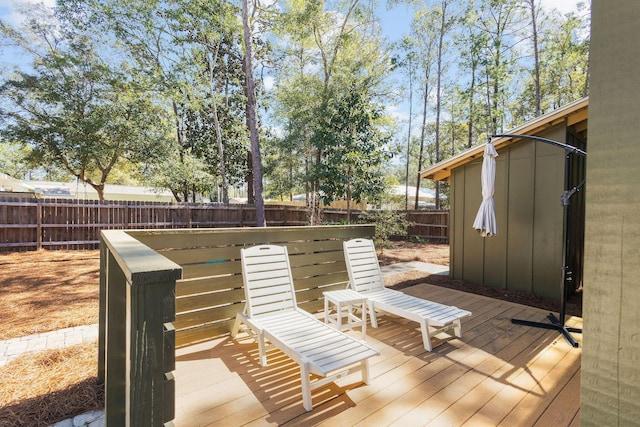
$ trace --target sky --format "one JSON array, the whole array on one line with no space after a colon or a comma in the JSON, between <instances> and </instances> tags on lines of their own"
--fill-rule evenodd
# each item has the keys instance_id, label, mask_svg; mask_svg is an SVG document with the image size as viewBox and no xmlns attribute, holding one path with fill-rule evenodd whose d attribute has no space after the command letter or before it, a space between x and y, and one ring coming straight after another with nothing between
<instances>
[{"instance_id":1,"label":"sky","mask_svg":"<svg viewBox=\"0 0 640 427\"><path fill-rule=\"evenodd\" d=\"M396 6L390 10L386 10L386 0L381 0L379 9L381 18L381 23L383 34L387 39L395 41L400 39L402 35L408 33L410 23L413 14L405 4ZM577 11L577 5L581 0L538 0L544 9L548 10L557 9L560 13L565 14L573 11ZM584 2L589 0L582 0ZM0 0L1 2L6 0Z\"/></svg>"},{"instance_id":2,"label":"sky","mask_svg":"<svg viewBox=\"0 0 640 427\"><path fill-rule=\"evenodd\" d=\"M384 5L386 1L382 0L380 10L385 12L382 18L383 34L392 39L397 39L401 34L405 33L408 28L411 17L407 7L403 5L396 6L391 11L386 11ZM0 0L0 19L6 22L14 24L20 20L20 16L14 11L14 5L20 3L43 3L49 6L54 6L55 0L30 1L24 0ZM548 10L555 8L564 14L576 10L576 5L580 0L539 0L543 7Z\"/></svg>"}]
</instances>

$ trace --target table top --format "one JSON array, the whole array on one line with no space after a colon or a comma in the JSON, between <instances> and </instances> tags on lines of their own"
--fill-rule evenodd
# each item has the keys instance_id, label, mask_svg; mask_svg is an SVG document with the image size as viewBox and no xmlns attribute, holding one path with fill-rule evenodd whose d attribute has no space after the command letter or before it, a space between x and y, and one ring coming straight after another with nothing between
<instances>
[{"instance_id":1,"label":"table top","mask_svg":"<svg viewBox=\"0 0 640 427\"><path fill-rule=\"evenodd\" d=\"M350 289L346 289L342 290L329 291L323 292L325 298L334 302L361 302L367 300L366 296L365 296Z\"/></svg>"}]
</instances>

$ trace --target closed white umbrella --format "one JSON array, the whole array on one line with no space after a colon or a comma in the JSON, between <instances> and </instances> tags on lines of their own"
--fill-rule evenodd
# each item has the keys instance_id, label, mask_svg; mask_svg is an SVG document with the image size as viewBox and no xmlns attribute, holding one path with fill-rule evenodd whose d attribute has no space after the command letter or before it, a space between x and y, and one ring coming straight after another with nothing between
<instances>
[{"instance_id":1,"label":"closed white umbrella","mask_svg":"<svg viewBox=\"0 0 640 427\"><path fill-rule=\"evenodd\" d=\"M483 199L473 224L474 229L478 230L482 237L492 236L497 234L497 225L495 215L494 199L493 198L495 186L496 162L496 158L498 154L490 140L486 145L483 160L481 176L482 193Z\"/></svg>"}]
</instances>

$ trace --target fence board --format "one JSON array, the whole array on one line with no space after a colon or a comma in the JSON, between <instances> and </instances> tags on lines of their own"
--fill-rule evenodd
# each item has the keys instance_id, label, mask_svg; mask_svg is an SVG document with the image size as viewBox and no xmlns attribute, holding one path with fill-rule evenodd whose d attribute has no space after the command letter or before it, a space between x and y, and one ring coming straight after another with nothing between
<instances>
[{"instance_id":1,"label":"fence board","mask_svg":"<svg viewBox=\"0 0 640 427\"><path fill-rule=\"evenodd\" d=\"M27 196L0 196L0 252L46 249L97 249L100 241L99 231L113 229L163 229L247 227L255 225L255 207L251 205L227 205L200 203L180 203L136 201L106 201L42 198ZM191 255L184 249L190 248L194 256L190 262L183 258L175 262L194 264L213 259L220 259L208 240L212 237L206 233L194 234L193 241L185 242L178 234L144 235L145 244L162 251L169 258L173 257L172 251L178 249L176 256L185 257ZM407 235L442 243L448 243L449 211L419 211L401 211L412 224ZM304 207L288 205L268 205L264 209L268 226L294 227L307 225L307 212ZM328 209L323 212L325 221L331 223L346 222L347 211ZM242 235L242 241L234 240L237 235L228 235L229 241L216 243L221 246L255 242L255 235ZM287 243L291 255L305 252L308 243L292 244L284 233L280 240ZM355 210L351 212L351 222L357 222L360 212ZM337 250L328 243L327 251Z\"/></svg>"}]
</instances>

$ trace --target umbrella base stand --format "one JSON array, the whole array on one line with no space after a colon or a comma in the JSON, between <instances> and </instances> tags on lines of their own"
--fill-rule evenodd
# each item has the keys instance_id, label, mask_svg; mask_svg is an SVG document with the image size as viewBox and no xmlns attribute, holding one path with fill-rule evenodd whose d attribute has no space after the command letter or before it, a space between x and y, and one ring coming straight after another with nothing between
<instances>
[{"instance_id":1,"label":"umbrella base stand","mask_svg":"<svg viewBox=\"0 0 640 427\"><path fill-rule=\"evenodd\" d=\"M565 339L572 347L576 348L580 347L578 343L573 337L570 333L582 333L582 329L568 327L561 323L556 316L551 312L547 317L551 323L545 323L516 319L512 319L512 323L515 324L546 329L559 331L563 335Z\"/></svg>"}]
</instances>

